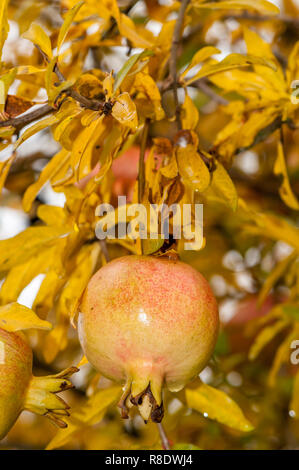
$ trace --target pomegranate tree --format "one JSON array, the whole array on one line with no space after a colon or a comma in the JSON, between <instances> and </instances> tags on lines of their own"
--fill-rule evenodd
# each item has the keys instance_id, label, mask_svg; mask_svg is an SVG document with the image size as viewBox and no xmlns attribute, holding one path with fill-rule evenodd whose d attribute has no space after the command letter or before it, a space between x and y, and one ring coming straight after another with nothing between
<instances>
[{"instance_id":1,"label":"pomegranate tree","mask_svg":"<svg viewBox=\"0 0 299 470\"><path fill-rule=\"evenodd\" d=\"M68 415L68 405L59 397L54 394L73 387L68 378L78 369L74 368L70 368L56 375L43 377L34 377L32 374L32 351L23 333L9 332L0 327L0 440L4 437L13 425L20 414L25 409L46 416L56 423L59 427L65 427L66 425L62 419L64 415Z\"/></svg>"},{"instance_id":2,"label":"pomegranate tree","mask_svg":"<svg viewBox=\"0 0 299 470\"><path fill-rule=\"evenodd\" d=\"M90 363L106 377L124 383L124 392L119 404L124 418L128 418L128 408L136 404L144 420L151 418L153 422L160 422L163 416L162 387L165 383L170 391L178 391L201 371L209 359L215 346L218 328L218 312L216 300L207 282L200 273L185 263L160 257L126 256L112 261L103 267L92 277L82 298L78 321L79 338L83 349Z\"/></svg>"}]
</instances>

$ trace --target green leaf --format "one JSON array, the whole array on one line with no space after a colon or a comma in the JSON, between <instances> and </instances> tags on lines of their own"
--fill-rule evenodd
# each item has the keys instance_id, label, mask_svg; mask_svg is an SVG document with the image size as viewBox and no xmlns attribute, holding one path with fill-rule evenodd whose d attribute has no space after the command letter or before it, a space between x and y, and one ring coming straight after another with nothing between
<instances>
[{"instance_id":1,"label":"green leaf","mask_svg":"<svg viewBox=\"0 0 299 470\"><path fill-rule=\"evenodd\" d=\"M296 321L299 321L299 305L282 305L282 310L287 316Z\"/></svg>"},{"instance_id":2,"label":"green leaf","mask_svg":"<svg viewBox=\"0 0 299 470\"><path fill-rule=\"evenodd\" d=\"M76 15L79 10L84 4L84 0L81 0L80 2L75 5L70 9L66 15L64 22L59 32L57 43L57 55L59 55L59 52L60 48L64 41L66 37L70 27Z\"/></svg>"},{"instance_id":3,"label":"green leaf","mask_svg":"<svg viewBox=\"0 0 299 470\"><path fill-rule=\"evenodd\" d=\"M117 91L121 84L132 68L137 62L138 61L146 57L151 56L153 55L153 51L147 50L143 51L143 52L135 54L128 59L118 73L113 87L113 91L114 93Z\"/></svg>"},{"instance_id":4,"label":"green leaf","mask_svg":"<svg viewBox=\"0 0 299 470\"><path fill-rule=\"evenodd\" d=\"M159 238L157 239L145 239L141 240L142 244L142 250L144 255L148 255L152 254L156 252L162 247L164 243L164 239Z\"/></svg>"},{"instance_id":5,"label":"green leaf","mask_svg":"<svg viewBox=\"0 0 299 470\"><path fill-rule=\"evenodd\" d=\"M187 404L190 408L203 414L208 417L232 428L238 430L245 432L249 432L254 429L253 425L249 422L238 405L224 392L216 389L206 384L202 383L197 389L185 389Z\"/></svg>"}]
</instances>

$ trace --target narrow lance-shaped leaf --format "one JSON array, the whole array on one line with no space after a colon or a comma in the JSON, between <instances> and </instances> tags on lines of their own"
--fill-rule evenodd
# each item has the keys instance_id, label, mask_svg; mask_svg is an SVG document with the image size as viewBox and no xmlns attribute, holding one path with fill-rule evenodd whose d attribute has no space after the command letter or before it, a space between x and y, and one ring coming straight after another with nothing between
<instances>
[{"instance_id":1,"label":"narrow lance-shaped leaf","mask_svg":"<svg viewBox=\"0 0 299 470\"><path fill-rule=\"evenodd\" d=\"M125 78L136 63L140 60L146 57L152 56L153 52L149 50L146 50L142 52L137 54L132 55L125 63L121 69L118 73L115 80L113 88L113 92L115 93L118 89Z\"/></svg>"},{"instance_id":2,"label":"narrow lance-shaped leaf","mask_svg":"<svg viewBox=\"0 0 299 470\"><path fill-rule=\"evenodd\" d=\"M35 23L33 23L30 27L28 31L26 31L23 35L24 38L30 40L34 45L38 46L41 50L47 57L49 59L53 58L52 57L52 49L51 42L49 37L41 26Z\"/></svg>"},{"instance_id":3,"label":"narrow lance-shaped leaf","mask_svg":"<svg viewBox=\"0 0 299 470\"><path fill-rule=\"evenodd\" d=\"M246 432L252 431L254 427L247 419L240 408L227 394L220 390L218 390L206 384L202 383L197 389L186 389L186 395L187 405L194 410L198 411L211 419L226 425L234 429Z\"/></svg>"},{"instance_id":4,"label":"narrow lance-shaped leaf","mask_svg":"<svg viewBox=\"0 0 299 470\"><path fill-rule=\"evenodd\" d=\"M211 9L215 10L216 9L231 10L235 9L240 10L238 9L245 10L245 9L254 10L266 14L279 14L280 11L278 7L269 1L263 0L230 0L215 2L209 2L203 3L199 0L193 0L193 4L196 8L207 9Z\"/></svg>"},{"instance_id":5,"label":"narrow lance-shaped leaf","mask_svg":"<svg viewBox=\"0 0 299 470\"><path fill-rule=\"evenodd\" d=\"M9 25L7 17L7 13L8 1L10 0L1 0L0 5L0 59L1 61L2 54L2 50L3 46L8 34L9 29Z\"/></svg>"},{"instance_id":6,"label":"narrow lance-shaped leaf","mask_svg":"<svg viewBox=\"0 0 299 470\"><path fill-rule=\"evenodd\" d=\"M281 320L265 328L261 331L255 340L249 352L249 359L254 360L259 354L266 345L276 336L289 325L289 321L284 319Z\"/></svg>"},{"instance_id":7,"label":"narrow lance-shaped leaf","mask_svg":"<svg viewBox=\"0 0 299 470\"><path fill-rule=\"evenodd\" d=\"M282 199L288 207L295 210L299 210L299 202L292 190L288 176L283 147L282 142L278 142L278 149L277 158L274 165L274 174L282 177L282 181L281 185L279 189L279 193Z\"/></svg>"},{"instance_id":8,"label":"narrow lance-shaped leaf","mask_svg":"<svg viewBox=\"0 0 299 470\"><path fill-rule=\"evenodd\" d=\"M68 443L77 433L85 427L93 425L101 421L105 414L108 407L117 401L121 392L121 386L115 386L97 392L88 399L86 403L73 411L71 417L67 419L68 429L60 430L57 433L47 446L47 450L50 450L61 447Z\"/></svg>"},{"instance_id":9,"label":"narrow lance-shaped leaf","mask_svg":"<svg viewBox=\"0 0 299 470\"><path fill-rule=\"evenodd\" d=\"M206 77L219 73L235 69L241 67L247 67L251 65L261 65L266 67L270 67L271 69L276 70L276 66L271 61L264 59L260 57L256 57L251 55L244 55L236 53L232 53L220 62L211 64L204 65L198 73L193 77L189 79L184 84L189 85L195 81L200 79Z\"/></svg>"},{"instance_id":10,"label":"narrow lance-shaped leaf","mask_svg":"<svg viewBox=\"0 0 299 470\"><path fill-rule=\"evenodd\" d=\"M207 46L202 48L193 56L193 57L190 64L188 66L181 75L181 78L184 78L191 69L197 65L211 57L211 56L215 54L219 54L221 51L217 48L213 46Z\"/></svg>"},{"instance_id":11,"label":"narrow lance-shaped leaf","mask_svg":"<svg viewBox=\"0 0 299 470\"><path fill-rule=\"evenodd\" d=\"M59 32L57 43L57 55L59 55L60 48L64 41L66 37L70 27L77 13L82 6L85 2L82 0L75 5L70 9L66 15L64 22Z\"/></svg>"}]
</instances>

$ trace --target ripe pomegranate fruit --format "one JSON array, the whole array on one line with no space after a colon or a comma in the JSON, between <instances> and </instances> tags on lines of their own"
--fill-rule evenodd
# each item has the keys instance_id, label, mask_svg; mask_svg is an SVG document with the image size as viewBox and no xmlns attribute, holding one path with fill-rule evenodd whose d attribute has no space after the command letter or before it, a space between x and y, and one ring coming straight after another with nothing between
<instances>
[{"instance_id":1,"label":"ripe pomegranate fruit","mask_svg":"<svg viewBox=\"0 0 299 470\"><path fill-rule=\"evenodd\" d=\"M92 365L106 377L124 383L124 392L119 404L124 418L128 418L128 408L136 404L144 420L151 418L153 422L160 422L163 416L162 389L163 383L172 391L178 391L184 387L186 383L200 372L209 360L215 345L218 329L218 312L216 300L207 282L201 274L188 265L179 261L156 257L137 256L133 255L119 258L102 267L91 279L82 298L78 320L79 339L86 356Z\"/></svg>"},{"instance_id":2,"label":"ripe pomegranate fruit","mask_svg":"<svg viewBox=\"0 0 299 470\"><path fill-rule=\"evenodd\" d=\"M140 151L138 147L134 146L125 152L119 157L114 160L112 164L112 172L115 179L112 186L112 204L117 205L117 196L127 196L127 201L132 203L135 182L138 174L138 166ZM78 187L83 190L90 180L97 175L100 169L100 163L97 163L90 173L75 184Z\"/></svg>"},{"instance_id":3,"label":"ripe pomegranate fruit","mask_svg":"<svg viewBox=\"0 0 299 470\"><path fill-rule=\"evenodd\" d=\"M32 374L32 351L26 340L25 335L20 332L10 332L0 328L0 440L4 437L13 425L21 412L25 409L34 412L38 414L45 415L61 427L67 427L62 419L63 415L68 415L68 406L61 398L56 396L56 393L73 387L68 378L79 369L71 368L66 370L57 375L42 377L34 377Z\"/></svg>"}]
</instances>

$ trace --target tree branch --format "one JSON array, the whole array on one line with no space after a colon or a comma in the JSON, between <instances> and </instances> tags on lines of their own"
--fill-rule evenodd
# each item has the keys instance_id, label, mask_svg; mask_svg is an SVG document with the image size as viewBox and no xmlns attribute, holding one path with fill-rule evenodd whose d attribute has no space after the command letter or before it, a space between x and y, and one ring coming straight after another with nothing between
<instances>
[{"instance_id":1,"label":"tree branch","mask_svg":"<svg viewBox=\"0 0 299 470\"><path fill-rule=\"evenodd\" d=\"M226 105L230 102L229 101L216 93L209 85L207 81L208 80L202 79L192 84L194 85L198 88L207 96L217 103L222 105Z\"/></svg>"},{"instance_id":2,"label":"tree branch","mask_svg":"<svg viewBox=\"0 0 299 470\"><path fill-rule=\"evenodd\" d=\"M0 121L0 127L6 127L10 126L14 127L18 131L28 124L45 116L49 114L55 110L53 107L46 104L32 111L15 118L9 119L5 121Z\"/></svg>"},{"instance_id":3,"label":"tree branch","mask_svg":"<svg viewBox=\"0 0 299 470\"><path fill-rule=\"evenodd\" d=\"M182 0L174 30L171 49L170 55L169 66L169 74L171 78L172 82L172 86L174 98L175 108L175 112L178 129L180 130L182 127L180 112L180 107L178 97L177 69L177 60L178 48L180 41L181 33L182 25L183 27L184 16L186 9L190 0Z\"/></svg>"},{"instance_id":4,"label":"tree branch","mask_svg":"<svg viewBox=\"0 0 299 470\"><path fill-rule=\"evenodd\" d=\"M110 258L107 246L106 239L102 239L104 240L99 240L100 245L101 249L102 252L106 261L106 263L108 263L110 262Z\"/></svg>"}]
</instances>

